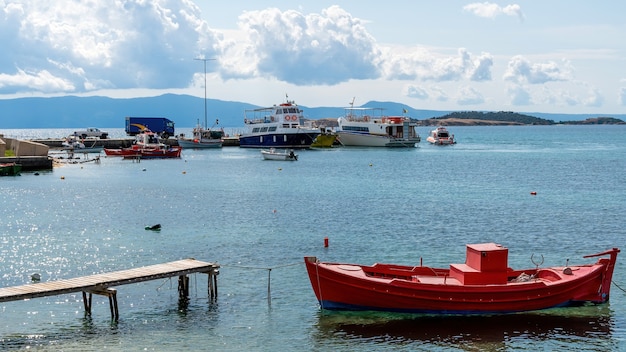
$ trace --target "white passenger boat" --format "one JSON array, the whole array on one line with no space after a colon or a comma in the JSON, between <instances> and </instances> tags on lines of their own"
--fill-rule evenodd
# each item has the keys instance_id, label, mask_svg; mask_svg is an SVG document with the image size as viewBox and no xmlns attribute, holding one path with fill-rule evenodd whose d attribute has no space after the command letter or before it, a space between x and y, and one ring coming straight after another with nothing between
<instances>
[{"instance_id":1,"label":"white passenger boat","mask_svg":"<svg viewBox=\"0 0 626 352\"><path fill-rule=\"evenodd\" d=\"M270 148L269 150L262 150L261 153L264 159L267 160L291 161L297 161L298 156L293 150L287 151L288 150L279 151L274 148Z\"/></svg>"},{"instance_id":2,"label":"white passenger boat","mask_svg":"<svg viewBox=\"0 0 626 352\"><path fill-rule=\"evenodd\" d=\"M451 145L456 143L455 139L453 134L450 134L448 130L444 127L440 126L430 132L428 138L427 136L427 141L432 144L437 145Z\"/></svg>"},{"instance_id":3,"label":"white passenger boat","mask_svg":"<svg viewBox=\"0 0 626 352\"><path fill-rule=\"evenodd\" d=\"M317 136L321 133L319 129L306 127L303 123L303 112L294 101L288 101L279 105L275 105L271 107L248 110L244 111L246 131L239 136L240 147L247 148L309 148Z\"/></svg>"},{"instance_id":4,"label":"white passenger boat","mask_svg":"<svg viewBox=\"0 0 626 352\"><path fill-rule=\"evenodd\" d=\"M336 130L338 137L340 143L345 146L390 147L415 147L421 140L415 128L416 124L408 116L389 116L383 115L383 108L357 108L351 107L346 109L346 114L338 119L338 126Z\"/></svg>"}]
</instances>

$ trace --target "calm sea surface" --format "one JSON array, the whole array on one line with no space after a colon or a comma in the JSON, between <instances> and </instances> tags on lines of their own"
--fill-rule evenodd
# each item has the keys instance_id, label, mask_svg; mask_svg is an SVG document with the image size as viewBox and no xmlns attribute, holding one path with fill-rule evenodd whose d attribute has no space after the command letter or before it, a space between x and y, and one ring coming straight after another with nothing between
<instances>
[{"instance_id":1,"label":"calm sea surface","mask_svg":"<svg viewBox=\"0 0 626 352\"><path fill-rule=\"evenodd\" d=\"M626 126L535 126L531 127L451 127L459 142L453 147L434 147L424 141L415 149L339 148L301 151L298 162L263 161L259 151L229 147L218 150L183 150L183 159L133 161L102 157L100 163L67 164L48 172L0 178L0 274L2 287L26 284L35 271L46 281L132 268L192 257L221 264L218 303L208 303L206 275L192 275L189 307L179 310L176 278L117 287L120 321L112 324L107 298L94 295L93 317L85 317L81 293L0 304L0 349L151 351L205 350L210 351L463 351L558 350L611 351L626 350L626 213ZM465 261L465 243L496 242L508 247L511 268L532 267L531 255L544 255L544 266L586 262L581 256L620 247L609 304L494 317L436 317L373 313L321 312L307 278L302 257L316 254L321 260L369 264L380 262L416 265L444 266ZM59 137L69 134L64 130L0 130L4 135L23 138ZM162 232L145 231L143 226L161 223ZM429 128L423 127L418 131L424 140ZM329 247L324 249L324 237L329 238ZM121 129L110 134L124 135Z\"/></svg>"}]
</instances>

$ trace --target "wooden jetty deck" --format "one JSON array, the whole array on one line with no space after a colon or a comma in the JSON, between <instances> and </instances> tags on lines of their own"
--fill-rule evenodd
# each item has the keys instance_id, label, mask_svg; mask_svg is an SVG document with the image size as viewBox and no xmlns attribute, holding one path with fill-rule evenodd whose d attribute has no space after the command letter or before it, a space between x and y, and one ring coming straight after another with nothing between
<instances>
[{"instance_id":1,"label":"wooden jetty deck","mask_svg":"<svg viewBox=\"0 0 626 352\"><path fill-rule=\"evenodd\" d=\"M117 304L116 290L111 288L112 287L177 276L179 277L179 295L181 299L187 299L189 291L189 279L187 275L193 273L204 273L208 275L208 290L209 296L212 300L217 298L217 276L219 272L219 264L211 263L190 259L181 260L131 269L67 279L45 282L40 282L18 286L0 288L0 302L4 302L29 299L78 292L82 292L86 313L91 315L91 303L92 293L109 297L112 319L119 320Z\"/></svg>"}]
</instances>

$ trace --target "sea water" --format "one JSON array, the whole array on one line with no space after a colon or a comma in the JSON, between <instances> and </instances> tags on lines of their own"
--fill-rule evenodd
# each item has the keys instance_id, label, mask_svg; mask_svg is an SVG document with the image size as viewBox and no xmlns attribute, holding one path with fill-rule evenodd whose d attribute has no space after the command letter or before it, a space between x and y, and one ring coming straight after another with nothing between
<instances>
[{"instance_id":1,"label":"sea water","mask_svg":"<svg viewBox=\"0 0 626 352\"><path fill-rule=\"evenodd\" d=\"M117 286L120 320L112 323L107 298L94 295L92 316L85 316L81 293L76 293L0 304L0 348L75 351L91 350L136 351L359 351L572 350L599 351L626 350L626 253L619 254L609 304L502 316L446 317L360 312L321 312L303 266L303 256L314 255L325 261L371 264L378 262L445 267L464 262L466 243L496 242L509 248L509 267L518 268L534 267L541 257L545 266L595 262L581 257L616 247L626 250L626 126L520 126L516 127L449 127L459 142L453 146L433 146L423 141L416 149L344 148L298 151L298 162L263 161L259 150L228 147L216 150L184 150L182 159L130 161L101 155L100 162L65 163L49 171L0 178L0 237L1 287L30 284L30 274L39 273L42 281L64 279L190 258L221 264L217 303L208 300L206 275L192 274L189 305L179 305L176 278ZM65 130L0 130L6 136L41 138L64 136ZM161 232L145 231L144 226L162 225ZM429 129L425 126L418 132L425 138Z\"/></svg>"}]
</instances>

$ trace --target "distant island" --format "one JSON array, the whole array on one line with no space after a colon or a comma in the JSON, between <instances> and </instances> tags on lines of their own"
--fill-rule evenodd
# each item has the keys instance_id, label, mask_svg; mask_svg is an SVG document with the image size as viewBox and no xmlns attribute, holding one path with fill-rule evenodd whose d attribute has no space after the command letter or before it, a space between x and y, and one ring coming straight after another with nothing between
<instances>
[{"instance_id":1,"label":"distant island","mask_svg":"<svg viewBox=\"0 0 626 352\"><path fill-rule=\"evenodd\" d=\"M626 124L623 120L611 117L601 117L589 118L579 121L564 121L556 122L552 120L544 119L518 113L505 111L493 112L468 111L466 112L454 112L441 116L417 121L419 125L426 126L452 126L475 125L489 126L490 125L554 125L558 124L573 125L593 125L602 124L617 125Z\"/></svg>"}]
</instances>

